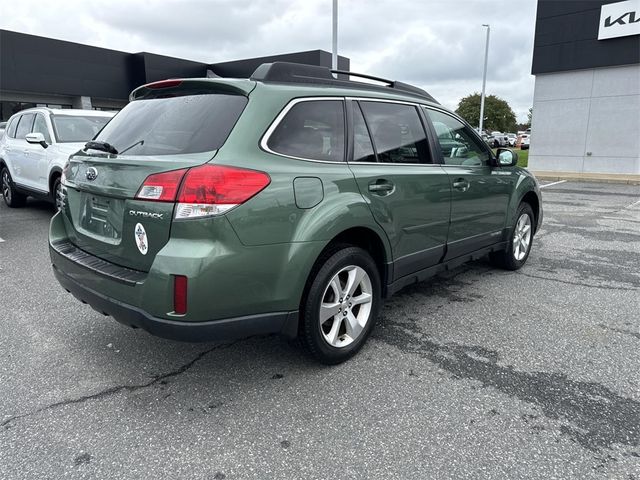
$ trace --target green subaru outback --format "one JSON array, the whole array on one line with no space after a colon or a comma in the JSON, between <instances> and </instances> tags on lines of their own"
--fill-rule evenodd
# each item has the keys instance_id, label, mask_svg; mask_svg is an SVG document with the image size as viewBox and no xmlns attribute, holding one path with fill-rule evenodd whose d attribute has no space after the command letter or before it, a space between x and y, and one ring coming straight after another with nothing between
<instances>
[{"instance_id":1,"label":"green subaru outback","mask_svg":"<svg viewBox=\"0 0 640 480\"><path fill-rule=\"evenodd\" d=\"M61 285L84 303L122 323L164 337L189 341L225 340L250 335L276 333L299 338L304 348L320 361L329 364L342 362L360 349L371 332L384 299L404 287L487 254L502 268L519 269L527 260L534 235L542 221L541 195L533 175L516 166L517 155L503 148L495 156L473 129L419 88L386 80L382 86L349 80L345 73L318 67L277 62L260 66L249 79L197 79L167 80L144 85L131 92L130 101L83 150L73 155L63 171L64 205L50 224L50 252L54 272Z\"/></svg>"}]
</instances>

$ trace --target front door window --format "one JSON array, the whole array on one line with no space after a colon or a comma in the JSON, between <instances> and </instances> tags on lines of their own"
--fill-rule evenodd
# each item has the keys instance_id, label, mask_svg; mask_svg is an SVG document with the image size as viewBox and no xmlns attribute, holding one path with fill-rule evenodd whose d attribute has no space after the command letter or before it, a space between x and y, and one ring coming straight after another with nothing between
<instances>
[{"instance_id":1,"label":"front door window","mask_svg":"<svg viewBox=\"0 0 640 480\"><path fill-rule=\"evenodd\" d=\"M453 117L435 110L425 109L426 113L432 121L443 156L443 161L447 165L484 166L489 165L490 159L490 154L488 149L469 127Z\"/></svg>"}]
</instances>

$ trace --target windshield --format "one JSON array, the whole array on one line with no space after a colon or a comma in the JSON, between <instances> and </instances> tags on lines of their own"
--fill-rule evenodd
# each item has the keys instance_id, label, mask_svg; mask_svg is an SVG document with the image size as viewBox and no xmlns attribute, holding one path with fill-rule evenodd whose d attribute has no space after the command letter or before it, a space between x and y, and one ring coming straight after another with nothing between
<instances>
[{"instance_id":1,"label":"windshield","mask_svg":"<svg viewBox=\"0 0 640 480\"><path fill-rule=\"evenodd\" d=\"M238 95L216 94L203 94L174 97L137 100L133 101L117 114L114 118L100 133L95 140L107 143L121 153L132 155L168 155L198 153L216 150L222 146L241 114L248 101L246 97Z\"/></svg>"},{"instance_id":2,"label":"windshield","mask_svg":"<svg viewBox=\"0 0 640 480\"><path fill-rule=\"evenodd\" d=\"M112 117L106 116L82 116L60 115L52 115L51 117L55 132L57 141L61 143L84 142L92 139L104 126Z\"/></svg>"}]
</instances>

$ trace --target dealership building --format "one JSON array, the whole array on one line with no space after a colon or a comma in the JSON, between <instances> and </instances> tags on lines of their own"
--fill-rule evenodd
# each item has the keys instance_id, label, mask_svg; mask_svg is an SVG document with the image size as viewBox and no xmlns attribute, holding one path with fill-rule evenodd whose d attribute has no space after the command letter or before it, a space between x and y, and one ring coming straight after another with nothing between
<instances>
[{"instance_id":1,"label":"dealership building","mask_svg":"<svg viewBox=\"0 0 640 480\"><path fill-rule=\"evenodd\" d=\"M123 52L4 30L0 30L0 120L5 121L13 114L23 109L38 106L48 106L52 108L75 108L112 110L122 108L128 101L128 94L138 86L154 81L170 78L205 77L229 77L248 78L261 63L284 61L331 67L331 53L321 50L316 50L210 64L145 52L135 53ZM350 62L348 58L338 56L338 69L349 70Z\"/></svg>"},{"instance_id":2,"label":"dealership building","mask_svg":"<svg viewBox=\"0 0 640 480\"><path fill-rule=\"evenodd\" d=\"M617 1L613 0L576 0L570 1L538 0L532 71L536 77L535 84L529 169L537 171L619 174L640 174L640 0Z\"/></svg>"}]
</instances>

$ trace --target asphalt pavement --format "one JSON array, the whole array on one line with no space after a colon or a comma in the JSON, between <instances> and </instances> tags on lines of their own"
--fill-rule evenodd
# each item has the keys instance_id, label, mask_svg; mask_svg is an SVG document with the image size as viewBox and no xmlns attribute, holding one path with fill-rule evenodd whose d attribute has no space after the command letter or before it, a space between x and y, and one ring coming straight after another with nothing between
<instances>
[{"instance_id":1,"label":"asphalt pavement","mask_svg":"<svg viewBox=\"0 0 640 480\"><path fill-rule=\"evenodd\" d=\"M518 272L501 271L482 260L404 290L387 302L373 336L358 356L337 367L320 366L301 354L295 346L278 337L261 337L224 344L183 344L155 338L140 330L129 329L79 303L59 286L52 275L47 248L47 229L52 210L46 203L31 201L27 208L12 210L0 204L0 297L0 479L177 479L466 479L640 479L640 186L565 182L544 187L545 222L526 266Z\"/></svg>"}]
</instances>

